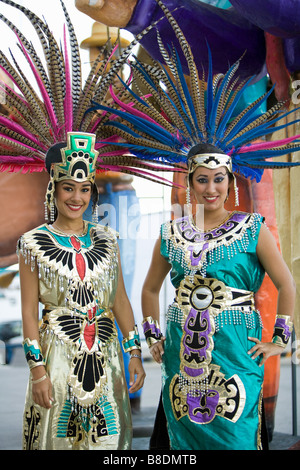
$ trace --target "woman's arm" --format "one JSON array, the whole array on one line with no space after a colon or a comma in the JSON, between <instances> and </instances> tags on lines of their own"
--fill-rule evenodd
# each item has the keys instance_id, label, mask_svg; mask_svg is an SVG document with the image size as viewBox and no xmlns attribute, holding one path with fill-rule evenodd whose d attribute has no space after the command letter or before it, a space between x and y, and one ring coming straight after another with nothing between
<instances>
[{"instance_id":1,"label":"woman's arm","mask_svg":"<svg viewBox=\"0 0 300 470\"><path fill-rule=\"evenodd\" d=\"M259 236L257 247L257 255L262 265L277 289L278 290L277 311L277 315L284 315L289 316L292 322L294 312L296 289L294 280L278 248L275 240L273 236L265 225L262 225ZM264 355L261 365L265 362L268 357L279 354L283 351L283 348L273 343L263 343L253 338L248 338L256 342L256 345L249 352L249 354L256 353L251 357L255 358L260 354Z\"/></svg>"},{"instance_id":2,"label":"woman's arm","mask_svg":"<svg viewBox=\"0 0 300 470\"><path fill-rule=\"evenodd\" d=\"M32 272L30 265L25 263L25 261L20 252L19 259L19 267L22 311L23 331L24 340L28 339L31 342L35 340L39 344L39 312L38 307L39 303L38 282L38 272L37 265ZM47 408L51 408L52 394L52 386L49 377L37 383L33 383L46 375L46 368L42 365L38 365L38 366L31 368L32 386L32 395L34 402L43 407Z\"/></svg>"},{"instance_id":3,"label":"woman's arm","mask_svg":"<svg viewBox=\"0 0 300 470\"><path fill-rule=\"evenodd\" d=\"M119 266L119 275L118 282L114 304L112 310L122 334L124 337L128 337L129 333L134 330L135 324L135 320L131 305L126 292L121 267L120 255L118 252ZM136 357L131 357L128 368L130 377L130 384L129 392L133 393L140 389L143 385L145 377L145 374L141 360ZM130 353L141 356L141 351L133 349Z\"/></svg>"},{"instance_id":4,"label":"woman's arm","mask_svg":"<svg viewBox=\"0 0 300 470\"><path fill-rule=\"evenodd\" d=\"M289 315L293 319L295 303L296 290L295 283L291 274L278 248L275 240L273 236L266 226L262 225L258 241L257 250L257 254L260 261L266 272L274 284L278 291L277 314L284 315Z\"/></svg>"},{"instance_id":5,"label":"woman's arm","mask_svg":"<svg viewBox=\"0 0 300 470\"><path fill-rule=\"evenodd\" d=\"M142 309L144 318L151 317L159 323L160 318L159 299L159 295L161 287L166 276L172 267L160 253L161 240L159 237L154 247L151 263L142 290ZM163 337L157 342L150 347L150 351L156 362L161 363L164 350L163 345L165 338Z\"/></svg>"}]
</instances>

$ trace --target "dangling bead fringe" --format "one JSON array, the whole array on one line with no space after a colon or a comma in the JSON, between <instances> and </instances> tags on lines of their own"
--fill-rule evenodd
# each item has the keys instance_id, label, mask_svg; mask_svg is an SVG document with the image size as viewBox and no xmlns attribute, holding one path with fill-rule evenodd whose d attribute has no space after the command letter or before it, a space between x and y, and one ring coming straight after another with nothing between
<instances>
[{"instance_id":1,"label":"dangling bead fringe","mask_svg":"<svg viewBox=\"0 0 300 470\"><path fill-rule=\"evenodd\" d=\"M47 222L48 218L48 208L46 200L44 203L44 209L45 219Z\"/></svg>"},{"instance_id":2,"label":"dangling bead fringe","mask_svg":"<svg viewBox=\"0 0 300 470\"><path fill-rule=\"evenodd\" d=\"M239 194L237 185L236 181L236 177L234 175L234 185L235 201L235 205L236 207L239 206Z\"/></svg>"},{"instance_id":3,"label":"dangling bead fringe","mask_svg":"<svg viewBox=\"0 0 300 470\"><path fill-rule=\"evenodd\" d=\"M190 194L190 187L188 184L186 191L186 202L187 206L189 206L191 201Z\"/></svg>"},{"instance_id":4,"label":"dangling bead fringe","mask_svg":"<svg viewBox=\"0 0 300 470\"><path fill-rule=\"evenodd\" d=\"M54 204L52 201L50 204L50 221L53 222L54 222L55 214L55 209Z\"/></svg>"},{"instance_id":5,"label":"dangling bead fringe","mask_svg":"<svg viewBox=\"0 0 300 470\"><path fill-rule=\"evenodd\" d=\"M192 215L192 211L191 200L190 187L188 183L186 190L186 205L184 207L184 216L188 215L190 217Z\"/></svg>"},{"instance_id":6,"label":"dangling bead fringe","mask_svg":"<svg viewBox=\"0 0 300 470\"><path fill-rule=\"evenodd\" d=\"M92 219L93 223L96 223L97 225L98 221L98 205L96 205L92 215Z\"/></svg>"}]
</instances>

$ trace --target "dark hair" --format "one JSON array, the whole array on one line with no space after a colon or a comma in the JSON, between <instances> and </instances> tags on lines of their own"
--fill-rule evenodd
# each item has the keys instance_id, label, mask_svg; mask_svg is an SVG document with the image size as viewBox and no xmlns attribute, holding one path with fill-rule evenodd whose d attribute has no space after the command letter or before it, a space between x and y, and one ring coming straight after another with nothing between
<instances>
[{"instance_id":1,"label":"dark hair","mask_svg":"<svg viewBox=\"0 0 300 470\"><path fill-rule=\"evenodd\" d=\"M212 144L201 143L196 145L191 148L188 154L188 158L198 154L212 153L216 153L226 155L226 153L222 151Z\"/></svg>"},{"instance_id":2,"label":"dark hair","mask_svg":"<svg viewBox=\"0 0 300 470\"><path fill-rule=\"evenodd\" d=\"M91 196L92 206L92 211L93 213L98 203L99 194L97 185L94 183L92 183L92 192Z\"/></svg>"},{"instance_id":3,"label":"dark hair","mask_svg":"<svg viewBox=\"0 0 300 470\"><path fill-rule=\"evenodd\" d=\"M61 149L66 147L68 143L64 142L60 142L55 144L50 147L46 154L45 161L45 165L48 172L50 175L51 164L54 163L58 163L62 162Z\"/></svg>"}]
</instances>

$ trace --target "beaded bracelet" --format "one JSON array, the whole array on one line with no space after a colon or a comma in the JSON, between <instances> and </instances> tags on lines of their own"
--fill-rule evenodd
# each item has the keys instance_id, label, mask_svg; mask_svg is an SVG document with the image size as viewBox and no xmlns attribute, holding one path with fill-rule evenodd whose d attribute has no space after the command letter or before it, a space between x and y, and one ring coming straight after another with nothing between
<instances>
[{"instance_id":1,"label":"beaded bracelet","mask_svg":"<svg viewBox=\"0 0 300 470\"><path fill-rule=\"evenodd\" d=\"M136 324L133 329L135 330L130 331L127 337L122 340L123 349L125 353L126 353L134 349L136 349L141 350L141 346L139 334L137 328Z\"/></svg>"},{"instance_id":2,"label":"beaded bracelet","mask_svg":"<svg viewBox=\"0 0 300 470\"><path fill-rule=\"evenodd\" d=\"M41 365L45 365L44 363L42 354L40 346L37 340L31 340L27 337L23 342L23 346L25 354L26 359L30 370L36 367Z\"/></svg>"},{"instance_id":3,"label":"beaded bracelet","mask_svg":"<svg viewBox=\"0 0 300 470\"><path fill-rule=\"evenodd\" d=\"M292 318L288 315L276 315L276 318L272 340L273 343L283 348L285 348L288 342L292 332L293 326L293 322L289 319Z\"/></svg>"},{"instance_id":4,"label":"beaded bracelet","mask_svg":"<svg viewBox=\"0 0 300 470\"><path fill-rule=\"evenodd\" d=\"M130 360L133 358L139 358L141 361L141 355L135 354L131 354L130 356Z\"/></svg>"},{"instance_id":5,"label":"beaded bracelet","mask_svg":"<svg viewBox=\"0 0 300 470\"><path fill-rule=\"evenodd\" d=\"M150 347L161 339L162 335L158 321L154 319L150 316L144 318L142 325L144 333L148 347Z\"/></svg>"}]
</instances>

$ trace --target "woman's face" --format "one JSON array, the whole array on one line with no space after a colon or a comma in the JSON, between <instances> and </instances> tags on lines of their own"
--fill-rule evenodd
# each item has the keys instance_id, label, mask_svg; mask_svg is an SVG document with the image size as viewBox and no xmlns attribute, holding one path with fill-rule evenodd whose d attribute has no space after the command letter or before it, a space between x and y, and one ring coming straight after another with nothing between
<instances>
[{"instance_id":1,"label":"woman's face","mask_svg":"<svg viewBox=\"0 0 300 470\"><path fill-rule=\"evenodd\" d=\"M191 190L195 197L198 204L204 204L204 210L216 210L224 207L224 203L228 195L229 185L229 178L228 173L225 167L221 167L213 170L199 166L193 173L191 181Z\"/></svg>"},{"instance_id":2,"label":"woman's face","mask_svg":"<svg viewBox=\"0 0 300 470\"><path fill-rule=\"evenodd\" d=\"M76 219L82 216L88 206L90 201L92 188L90 182L86 181L81 183L70 180L66 180L56 183L55 196L55 202L57 209L59 215L71 219Z\"/></svg>"}]
</instances>

